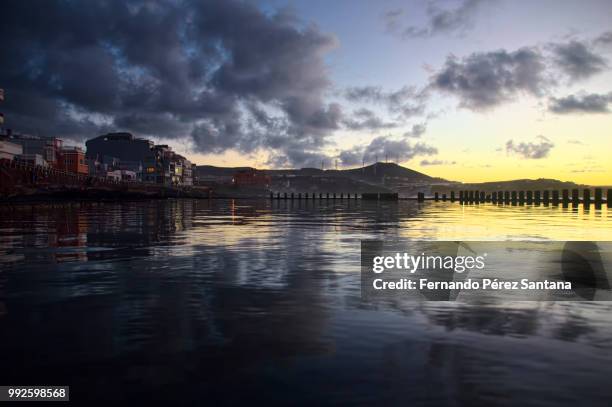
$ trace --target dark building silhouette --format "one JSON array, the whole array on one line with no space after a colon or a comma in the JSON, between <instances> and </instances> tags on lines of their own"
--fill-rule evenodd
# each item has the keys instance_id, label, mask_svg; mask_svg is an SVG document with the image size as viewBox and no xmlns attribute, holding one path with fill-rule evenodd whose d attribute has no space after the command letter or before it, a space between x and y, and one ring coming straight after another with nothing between
<instances>
[{"instance_id":1,"label":"dark building silhouette","mask_svg":"<svg viewBox=\"0 0 612 407\"><path fill-rule=\"evenodd\" d=\"M152 155L153 142L149 140L134 137L131 133L125 132L118 132L116 133L110 133L91 139L86 142L87 151L85 156L89 159L104 160L105 157L115 157L122 161L139 161L143 163Z\"/></svg>"},{"instance_id":2,"label":"dark building silhouette","mask_svg":"<svg viewBox=\"0 0 612 407\"><path fill-rule=\"evenodd\" d=\"M150 140L134 137L130 132L116 132L99 136L86 142L87 150L86 156L92 168L96 169L93 175L108 177L119 170L122 174L127 171L136 174L137 179L144 182L170 185L193 185L192 163L184 157L176 153L167 145L156 145Z\"/></svg>"}]
</instances>

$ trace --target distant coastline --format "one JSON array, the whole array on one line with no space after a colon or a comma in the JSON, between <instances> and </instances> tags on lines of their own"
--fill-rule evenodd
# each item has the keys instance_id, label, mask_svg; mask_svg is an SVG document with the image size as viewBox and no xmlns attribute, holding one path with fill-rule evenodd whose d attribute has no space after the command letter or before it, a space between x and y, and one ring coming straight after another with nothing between
<instances>
[{"instance_id":1,"label":"distant coastline","mask_svg":"<svg viewBox=\"0 0 612 407\"><path fill-rule=\"evenodd\" d=\"M137 182L119 182L56 171L50 175L48 170L41 170L35 166L4 164L0 169L2 176L0 195L0 203L61 201L101 201L175 198L218 199L267 199L271 196L301 199L306 196L338 198L366 194L399 194L399 199L416 199L419 194L432 198L437 195L442 197L453 192L458 196L461 190L475 190L488 193L504 190L516 191L593 189L595 187L550 179L518 180L468 184L431 177L393 163L378 163L366 167L347 170L322 170L310 168L277 170L258 170L246 167L230 168L207 166L197 166L194 173L198 185L165 185ZM239 185L235 183L235 175L247 172L262 173L271 180L268 185Z\"/></svg>"}]
</instances>

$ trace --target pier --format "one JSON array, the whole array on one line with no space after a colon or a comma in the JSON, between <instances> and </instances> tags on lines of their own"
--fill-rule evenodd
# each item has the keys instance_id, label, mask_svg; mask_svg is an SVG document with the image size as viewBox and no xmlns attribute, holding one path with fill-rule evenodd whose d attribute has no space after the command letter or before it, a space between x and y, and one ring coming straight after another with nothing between
<instances>
[{"instance_id":1,"label":"pier","mask_svg":"<svg viewBox=\"0 0 612 407\"><path fill-rule=\"evenodd\" d=\"M557 190L527 190L496 191L490 192L471 190L450 191L447 193L435 192L427 197L424 192L417 192L416 197L400 197L398 193L347 193L325 192L298 193L292 192L270 192L269 196L270 200L337 200L341 201L350 200L383 201L415 200L419 202L431 201L440 202L438 201L465 204L471 204L492 203L500 205L532 205L557 206L561 205L565 207L582 204L588 207L592 204L598 207L605 203L608 207L612 207L612 202L610 198L612 194L612 189L608 189L604 199L604 190L600 188L593 188L593 195L590 188L584 188L581 197L579 189L571 189L571 195L569 189Z\"/></svg>"},{"instance_id":2,"label":"pier","mask_svg":"<svg viewBox=\"0 0 612 407\"><path fill-rule=\"evenodd\" d=\"M464 204L476 204L488 202L503 205L511 204L514 205L547 205L568 207L569 205L576 206L582 204L587 207L592 204L599 208L605 203L608 208L612 207L612 201L609 199L612 195L612 189L607 189L605 200L602 188L586 188L582 190L582 198L578 189L572 189L571 196L569 189L558 190L514 191L499 191L488 194L482 192L467 190L463 190L459 192L459 203ZM438 201L437 194L429 197L419 194L416 199L419 201L430 200ZM590 191L593 190L593 197Z\"/></svg>"},{"instance_id":3,"label":"pier","mask_svg":"<svg viewBox=\"0 0 612 407\"><path fill-rule=\"evenodd\" d=\"M281 192L270 192L269 195L270 200L336 200L340 201L353 200L371 200L376 201L380 200L385 201L396 201L400 199L398 193L358 193L314 192L309 193Z\"/></svg>"}]
</instances>

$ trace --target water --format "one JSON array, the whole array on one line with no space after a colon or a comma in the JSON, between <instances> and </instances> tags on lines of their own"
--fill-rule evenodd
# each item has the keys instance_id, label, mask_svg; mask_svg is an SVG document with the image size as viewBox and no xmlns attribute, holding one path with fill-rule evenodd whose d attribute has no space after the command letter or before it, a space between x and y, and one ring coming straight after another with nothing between
<instances>
[{"instance_id":1,"label":"water","mask_svg":"<svg viewBox=\"0 0 612 407\"><path fill-rule=\"evenodd\" d=\"M612 302L515 302L480 304L449 302L366 303L360 297L360 239L505 240L612 240L612 212L603 209L480 205L463 206L448 203L304 202L158 200L137 202L40 205L0 209L0 384L70 384L72 401L94 403L143 400L174 405L258 403L277 404L369 404L477 406L510 405L610 405L612 364Z\"/></svg>"}]
</instances>

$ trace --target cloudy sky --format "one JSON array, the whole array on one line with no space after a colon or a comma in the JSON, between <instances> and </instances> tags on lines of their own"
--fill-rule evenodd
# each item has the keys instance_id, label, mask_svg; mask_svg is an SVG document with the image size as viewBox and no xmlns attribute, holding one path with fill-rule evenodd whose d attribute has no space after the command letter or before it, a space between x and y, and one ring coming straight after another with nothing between
<instances>
[{"instance_id":1,"label":"cloudy sky","mask_svg":"<svg viewBox=\"0 0 612 407\"><path fill-rule=\"evenodd\" d=\"M612 1L539 0L534 2L502 0L358 1L350 0L172 1L3 1L0 35L3 44L0 83L6 99L0 106L5 116L5 126L24 133L58 136L78 143L108 131L126 131L167 143L199 164L270 167L353 167L386 159L433 175L461 181L477 181L541 177L612 185L612 23Z\"/></svg>"}]
</instances>

